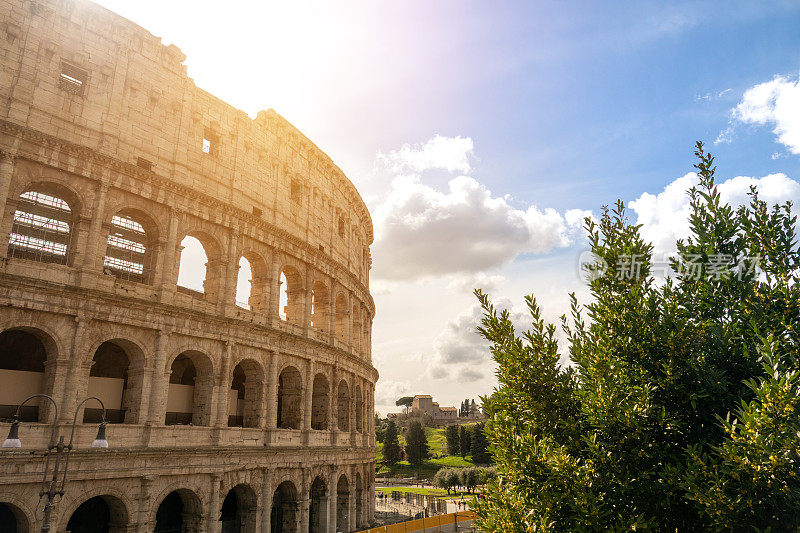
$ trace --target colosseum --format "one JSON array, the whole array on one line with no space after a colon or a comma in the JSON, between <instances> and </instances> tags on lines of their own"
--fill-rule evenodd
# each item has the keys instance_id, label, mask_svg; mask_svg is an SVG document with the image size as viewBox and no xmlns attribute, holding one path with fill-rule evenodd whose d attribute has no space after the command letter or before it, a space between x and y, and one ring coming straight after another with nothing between
<instances>
[{"instance_id":1,"label":"colosseum","mask_svg":"<svg viewBox=\"0 0 800 533\"><path fill-rule=\"evenodd\" d=\"M374 385L378 376L371 362L371 327L375 309L369 290L371 217L357 190L332 160L274 110L260 111L255 119L197 87L187 75L184 54L130 21L85 0L0 0L0 214L0 431L9 435L14 414L21 447L0 449L0 531L22 533L41 529L45 520L40 492L51 435L68 435L77 421L64 492L55 497L51 532L197 532L356 531L374 519ZM205 263L182 262L182 252L195 238L202 246ZM102 418L107 422L108 449L91 447ZM198 271L205 281L194 287L180 285L183 269ZM250 294L236 296L243 279Z\"/></svg>"}]
</instances>

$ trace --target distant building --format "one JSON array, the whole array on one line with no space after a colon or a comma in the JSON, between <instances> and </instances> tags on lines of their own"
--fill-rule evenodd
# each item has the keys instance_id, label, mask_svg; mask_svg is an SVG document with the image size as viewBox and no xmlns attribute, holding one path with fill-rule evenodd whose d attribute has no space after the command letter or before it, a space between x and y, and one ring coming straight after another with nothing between
<instances>
[{"instance_id":1,"label":"distant building","mask_svg":"<svg viewBox=\"0 0 800 533\"><path fill-rule=\"evenodd\" d=\"M441 407L438 402L434 402L431 395L415 395L412 401L410 412L418 414L428 415L431 419L434 425L439 426L473 422L485 419L485 416L478 410L471 411L469 415L465 417L460 417L458 408L449 406ZM387 418L395 418L402 413L388 413Z\"/></svg>"}]
</instances>

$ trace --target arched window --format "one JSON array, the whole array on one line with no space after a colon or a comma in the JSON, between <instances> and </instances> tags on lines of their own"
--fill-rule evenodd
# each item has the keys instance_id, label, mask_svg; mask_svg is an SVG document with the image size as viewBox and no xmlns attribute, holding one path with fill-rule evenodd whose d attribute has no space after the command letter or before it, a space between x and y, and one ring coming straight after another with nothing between
<instances>
[{"instance_id":1,"label":"arched window","mask_svg":"<svg viewBox=\"0 0 800 533\"><path fill-rule=\"evenodd\" d=\"M300 407L302 400L302 381L299 371L293 367L287 367L281 373L279 377L278 387L277 418L279 428L290 429L300 429Z\"/></svg>"},{"instance_id":2,"label":"arched window","mask_svg":"<svg viewBox=\"0 0 800 533\"><path fill-rule=\"evenodd\" d=\"M303 299L303 290L302 279L298 270L293 267L287 266L281 271L280 282L280 289L279 316L283 320L296 325L302 325L304 304Z\"/></svg>"},{"instance_id":3,"label":"arched window","mask_svg":"<svg viewBox=\"0 0 800 533\"><path fill-rule=\"evenodd\" d=\"M313 533L320 533L328 530L326 505L327 487L325 480L320 475L314 479L310 490L309 523L309 531Z\"/></svg>"},{"instance_id":4,"label":"arched window","mask_svg":"<svg viewBox=\"0 0 800 533\"><path fill-rule=\"evenodd\" d=\"M26 331L16 330L8 330L0 333L0 418L9 419L13 417L18 405L33 394L45 393L45 365L47 358L46 348L42 341L35 335ZM22 407L20 414L20 420L28 422L39 422L39 402L37 398Z\"/></svg>"},{"instance_id":5,"label":"arched window","mask_svg":"<svg viewBox=\"0 0 800 533\"><path fill-rule=\"evenodd\" d=\"M129 359L124 349L114 342L105 342L100 345L95 353L89 376L89 380L87 392L88 396L94 396L100 398L106 409L106 420L111 423L123 423L126 419L126 412L131 402L128 387L128 381ZM88 404L84 411L83 423L95 423L101 421L102 411L98 404Z\"/></svg>"},{"instance_id":6,"label":"arched window","mask_svg":"<svg viewBox=\"0 0 800 533\"><path fill-rule=\"evenodd\" d=\"M297 531L298 494L295 485L290 481L283 481L276 489L273 496L270 520L270 532L293 533Z\"/></svg>"},{"instance_id":7,"label":"arched window","mask_svg":"<svg viewBox=\"0 0 800 533\"><path fill-rule=\"evenodd\" d=\"M360 353L361 349L362 329L362 325L361 314L359 311L359 306L354 303L352 310L352 338L353 348Z\"/></svg>"},{"instance_id":8,"label":"arched window","mask_svg":"<svg viewBox=\"0 0 800 533\"><path fill-rule=\"evenodd\" d=\"M179 271L177 284L180 291L191 294L201 295L206 293L206 287L208 256L204 246L196 237L190 236L186 236L181 243L181 249Z\"/></svg>"},{"instance_id":9,"label":"arched window","mask_svg":"<svg viewBox=\"0 0 800 533\"><path fill-rule=\"evenodd\" d=\"M211 364L207 357L198 352L188 351L177 356L171 366L165 422L166 425L192 424L198 426L205 426L210 424L210 400L212 387L211 372Z\"/></svg>"},{"instance_id":10,"label":"arched window","mask_svg":"<svg viewBox=\"0 0 800 533\"><path fill-rule=\"evenodd\" d=\"M324 283L318 281L313 284L312 293L311 325L321 331L328 331L330 327L330 298L328 290Z\"/></svg>"},{"instance_id":11,"label":"arched window","mask_svg":"<svg viewBox=\"0 0 800 533\"><path fill-rule=\"evenodd\" d=\"M361 390L361 386L356 386L354 391L355 411L355 428L357 432L361 433L363 429L364 409L363 399Z\"/></svg>"},{"instance_id":12,"label":"arched window","mask_svg":"<svg viewBox=\"0 0 800 533\"><path fill-rule=\"evenodd\" d=\"M66 526L66 531L77 532L92 531L114 533L128 531L130 527L127 510L123 502L116 496L104 495L91 498L82 503L71 515Z\"/></svg>"},{"instance_id":13,"label":"arched window","mask_svg":"<svg viewBox=\"0 0 800 533\"><path fill-rule=\"evenodd\" d=\"M339 477L336 488L337 492L336 525L336 531L349 531L353 528L350 524L349 510L350 498L349 484L347 476L343 474Z\"/></svg>"},{"instance_id":14,"label":"arched window","mask_svg":"<svg viewBox=\"0 0 800 533\"><path fill-rule=\"evenodd\" d=\"M142 224L131 214L120 213L112 217L111 228L109 233L104 261L104 271L120 278L143 283L149 283L151 271L151 251L149 247L148 237Z\"/></svg>"},{"instance_id":15,"label":"arched window","mask_svg":"<svg viewBox=\"0 0 800 533\"><path fill-rule=\"evenodd\" d=\"M350 431L350 415L351 399L348 385L345 381L341 381L338 388L337 401L337 424L339 431Z\"/></svg>"},{"instance_id":16,"label":"arched window","mask_svg":"<svg viewBox=\"0 0 800 533\"><path fill-rule=\"evenodd\" d=\"M154 533L167 533L189 531L194 531L193 525L198 523L202 520L201 503L196 494L190 490L186 489L179 489L168 494L162 501L157 509Z\"/></svg>"},{"instance_id":17,"label":"arched window","mask_svg":"<svg viewBox=\"0 0 800 533\"><path fill-rule=\"evenodd\" d=\"M221 530L225 532L247 533L256 531L256 522L257 496L251 487L243 484L239 484L230 490L223 501L220 513Z\"/></svg>"},{"instance_id":18,"label":"arched window","mask_svg":"<svg viewBox=\"0 0 800 533\"><path fill-rule=\"evenodd\" d=\"M330 404L329 391L329 386L327 378L322 374L318 374L314 377L312 397L311 429L318 430L324 430L328 429L328 412Z\"/></svg>"},{"instance_id":19,"label":"arched window","mask_svg":"<svg viewBox=\"0 0 800 533\"><path fill-rule=\"evenodd\" d=\"M73 213L67 202L61 198L50 193L35 191L28 191L19 196L18 207L14 214L12 227L10 235L8 257L28 259L41 262L51 262L61 264L68 264L70 260Z\"/></svg>"},{"instance_id":20,"label":"arched window","mask_svg":"<svg viewBox=\"0 0 800 533\"><path fill-rule=\"evenodd\" d=\"M263 397L263 389L264 375L260 365L253 360L249 359L241 362L234 367L232 382L228 400L228 417L227 426L232 427L259 427L261 416L261 401Z\"/></svg>"},{"instance_id":21,"label":"arched window","mask_svg":"<svg viewBox=\"0 0 800 533\"><path fill-rule=\"evenodd\" d=\"M335 314L335 329L336 337L342 342L347 342L347 320L348 322L347 303L346 298L341 293L336 297Z\"/></svg>"},{"instance_id":22,"label":"arched window","mask_svg":"<svg viewBox=\"0 0 800 533\"><path fill-rule=\"evenodd\" d=\"M246 257L241 257L239 261L239 266L237 275L236 298L236 305L240 307L248 310L251 308L250 303L252 288L252 271L250 262Z\"/></svg>"}]
</instances>

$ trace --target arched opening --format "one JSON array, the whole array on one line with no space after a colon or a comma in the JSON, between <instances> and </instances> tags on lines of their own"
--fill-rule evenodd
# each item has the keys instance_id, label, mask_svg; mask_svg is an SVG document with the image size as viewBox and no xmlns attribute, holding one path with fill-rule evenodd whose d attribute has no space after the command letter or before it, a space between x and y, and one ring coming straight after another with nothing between
<instances>
[{"instance_id":1,"label":"arched opening","mask_svg":"<svg viewBox=\"0 0 800 533\"><path fill-rule=\"evenodd\" d=\"M228 400L228 427L259 427L261 419L261 411L260 407L263 394L264 375L260 366L257 362L248 359L241 362L234 368L231 388Z\"/></svg>"},{"instance_id":2,"label":"arched opening","mask_svg":"<svg viewBox=\"0 0 800 533\"><path fill-rule=\"evenodd\" d=\"M179 292L198 297L202 296L211 302L217 299L221 276L217 248L210 237L187 235L181 242L181 247L178 278L177 284Z\"/></svg>"},{"instance_id":3,"label":"arched opening","mask_svg":"<svg viewBox=\"0 0 800 533\"><path fill-rule=\"evenodd\" d=\"M3 331L0 335L0 419L9 419L13 417L18 406L27 398L33 395L46 392L46 380L45 369L47 358L47 349L39 336L27 331L14 329ZM20 409L20 421L35 422L40 421L40 399L34 399Z\"/></svg>"},{"instance_id":4,"label":"arched opening","mask_svg":"<svg viewBox=\"0 0 800 533\"><path fill-rule=\"evenodd\" d=\"M276 489L273 497L270 521L271 533L297 533L297 515L298 509L297 492L294 484L290 481L284 481Z\"/></svg>"},{"instance_id":5,"label":"arched opening","mask_svg":"<svg viewBox=\"0 0 800 533\"><path fill-rule=\"evenodd\" d=\"M73 533L122 533L128 531L128 514L122 501L113 496L104 495L91 498L82 503L72 514L67 523L66 531Z\"/></svg>"},{"instance_id":6,"label":"arched opening","mask_svg":"<svg viewBox=\"0 0 800 533\"><path fill-rule=\"evenodd\" d=\"M280 282L280 293L279 314L281 319L296 325L302 325L303 317L303 292L302 278L296 268L288 266L281 271Z\"/></svg>"},{"instance_id":7,"label":"arched opening","mask_svg":"<svg viewBox=\"0 0 800 533\"><path fill-rule=\"evenodd\" d=\"M352 321L353 319L352 331L353 345L354 349L360 352L361 350L362 326L361 313L359 312L359 308L357 304L352 305Z\"/></svg>"},{"instance_id":8,"label":"arched opening","mask_svg":"<svg viewBox=\"0 0 800 533\"><path fill-rule=\"evenodd\" d=\"M328 289L324 283L317 281L312 288L312 298L311 325L320 331L327 332L330 328L330 297Z\"/></svg>"},{"instance_id":9,"label":"arched opening","mask_svg":"<svg viewBox=\"0 0 800 533\"><path fill-rule=\"evenodd\" d=\"M124 211L112 217L110 230L107 241L107 246L104 259L104 272L115 275L119 278L142 283L150 283L152 252L150 244L150 239L142 223L142 219L132 212Z\"/></svg>"},{"instance_id":10,"label":"arched opening","mask_svg":"<svg viewBox=\"0 0 800 533\"><path fill-rule=\"evenodd\" d=\"M325 375L321 374L317 374L314 378L313 384L312 397L311 429L316 430L324 430L328 429L328 412L330 404L329 388L329 384Z\"/></svg>"},{"instance_id":11,"label":"arched opening","mask_svg":"<svg viewBox=\"0 0 800 533\"><path fill-rule=\"evenodd\" d=\"M227 494L224 500L220 511L221 533L254 533L256 529L256 496L253 490L248 486L241 484L231 489Z\"/></svg>"},{"instance_id":12,"label":"arched opening","mask_svg":"<svg viewBox=\"0 0 800 533\"><path fill-rule=\"evenodd\" d=\"M337 494L336 525L337 531L350 531L351 529L349 521L349 507L350 499L349 485L347 476L343 474L339 478L337 485Z\"/></svg>"},{"instance_id":13,"label":"arched opening","mask_svg":"<svg viewBox=\"0 0 800 533\"><path fill-rule=\"evenodd\" d=\"M347 342L347 327L348 317L347 302L345 296L341 293L336 297L335 314L335 333L337 338L342 342Z\"/></svg>"},{"instance_id":14,"label":"arched opening","mask_svg":"<svg viewBox=\"0 0 800 533\"><path fill-rule=\"evenodd\" d=\"M201 426L208 426L210 421L210 410L209 399L211 395L211 364L207 357L198 352L188 351L177 356L171 366L165 423L167 425L182 425L189 424Z\"/></svg>"},{"instance_id":15,"label":"arched opening","mask_svg":"<svg viewBox=\"0 0 800 533\"><path fill-rule=\"evenodd\" d=\"M200 500L195 493L186 489L179 489L168 494L162 501L157 509L154 533L199 533L202 519Z\"/></svg>"},{"instance_id":16,"label":"arched opening","mask_svg":"<svg viewBox=\"0 0 800 533\"><path fill-rule=\"evenodd\" d=\"M252 290L252 269L249 260L243 256L239 259L236 290L236 305L239 307L250 310L251 308L250 302Z\"/></svg>"},{"instance_id":17,"label":"arched opening","mask_svg":"<svg viewBox=\"0 0 800 533\"><path fill-rule=\"evenodd\" d=\"M8 257L63 264L70 264L72 255L73 211L61 192L55 187L23 192L18 199L9 239Z\"/></svg>"},{"instance_id":18,"label":"arched opening","mask_svg":"<svg viewBox=\"0 0 800 533\"><path fill-rule=\"evenodd\" d=\"M317 476L314 480L311 486L310 493L309 522L309 533L324 533L327 529L327 487L325 482L321 477Z\"/></svg>"},{"instance_id":19,"label":"arched opening","mask_svg":"<svg viewBox=\"0 0 800 533\"><path fill-rule=\"evenodd\" d=\"M4 533L30 533L30 523L22 510L10 503L0 502L0 524Z\"/></svg>"},{"instance_id":20,"label":"arched opening","mask_svg":"<svg viewBox=\"0 0 800 533\"><path fill-rule=\"evenodd\" d=\"M347 384L345 381L341 381L338 388L337 403L337 426L340 431L349 431L350 413L350 407L351 399L349 389Z\"/></svg>"},{"instance_id":21,"label":"arched opening","mask_svg":"<svg viewBox=\"0 0 800 533\"><path fill-rule=\"evenodd\" d=\"M89 376L87 392L88 396L99 397L106 409L106 420L110 423L122 423L126 421L131 422L136 413L128 413L133 402L129 387L129 359L125 350L117 342L108 341L101 344L95 352ZM102 409L96 404L88 404L84 409L83 423L98 423L102 417Z\"/></svg>"},{"instance_id":22,"label":"arched opening","mask_svg":"<svg viewBox=\"0 0 800 533\"><path fill-rule=\"evenodd\" d=\"M355 427L356 431L360 433L363 431L364 413L364 405L362 393L360 385L359 387L357 384L354 390L355 412Z\"/></svg>"},{"instance_id":23,"label":"arched opening","mask_svg":"<svg viewBox=\"0 0 800 533\"><path fill-rule=\"evenodd\" d=\"M300 373L295 367L287 367L280 373L278 387L277 416L279 428L290 429L300 429L300 409L302 398L302 382Z\"/></svg>"},{"instance_id":24,"label":"arched opening","mask_svg":"<svg viewBox=\"0 0 800 533\"><path fill-rule=\"evenodd\" d=\"M365 521L362 514L364 509L363 502L363 488L361 475L358 471L355 476L355 511L354 524L350 527L358 527Z\"/></svg>"}]
</instances>

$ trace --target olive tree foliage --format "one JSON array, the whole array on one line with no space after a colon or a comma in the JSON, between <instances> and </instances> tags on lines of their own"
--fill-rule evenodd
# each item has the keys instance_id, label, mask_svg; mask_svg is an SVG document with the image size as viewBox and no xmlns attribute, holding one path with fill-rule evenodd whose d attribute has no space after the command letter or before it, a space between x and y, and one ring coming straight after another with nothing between
<instances>
[{"instance_id":1,"label":"olive tree foliage","mask_svg":"<svg viewBox=\"0 0 800 533\"><path fill-rule=\"evenodd\" d=\"M623 203L603 210L599 221L585 220L591 249L597 259L588 281L592 301L580 306L573 294L570 318L561 317L571 365L562 367L555 326L544 322L534 297L526 297L532 327L518 335L507 311L495 310L486 294L475 291L485 312L479 331L490 343L500 386L485 400L490 450L497 464L497 477L487 485L486 499L477 502L477 525L484 531L715 530L796 530L800 522L800 360L798 329L800 325L799 255L795 232L796 222L789 204L768 207L752 189L750 203L736 210L723 203L714 182L714 161L698 142L696 150L699 185L689 191L691 236L677 243L677 256L671 261L675 274L657 283L652 276L652 246L641 238L638 226L628 222ZM634 257L638 272L631 272Z\"/></svg>"}]
</instances>

